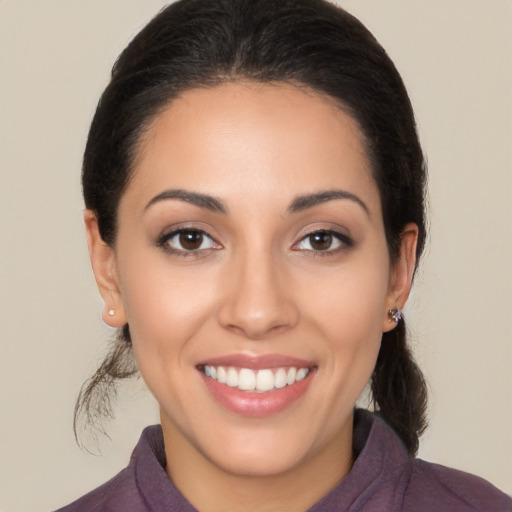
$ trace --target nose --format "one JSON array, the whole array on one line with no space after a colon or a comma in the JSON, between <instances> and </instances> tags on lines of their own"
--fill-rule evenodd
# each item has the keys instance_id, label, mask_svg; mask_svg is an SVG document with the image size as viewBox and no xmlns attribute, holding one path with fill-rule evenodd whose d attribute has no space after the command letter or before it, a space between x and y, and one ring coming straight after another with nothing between
<instances>
[{"instance_id":1,"label":"nose","mask_svg":"<svg viewBox=\"0 0 512 512\"><path fill-rule=\"evenodd\" d=\"M298 323L299 313L292 296L292 287L286 272L271 256L254 253L230 264L227 273L223 295L224 299L219 311L219 321L223 327L251 339L263 339L273 334L291 329Z\"/></svg>"}]
</instances>

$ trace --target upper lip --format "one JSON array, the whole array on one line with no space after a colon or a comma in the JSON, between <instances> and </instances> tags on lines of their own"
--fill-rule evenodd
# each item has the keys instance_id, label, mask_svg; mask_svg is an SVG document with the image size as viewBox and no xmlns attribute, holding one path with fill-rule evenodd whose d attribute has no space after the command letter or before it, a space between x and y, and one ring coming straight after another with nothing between
<instances>
[{"instance_id":1,"label":"upper lip","mask_svg":"<svg viewBox=\"0 0 512 512\"><path fill-rule=\"evenodd\" d=\"M314 362L281 354L266 354L258 355L250 354L237 353L214 357L202 361L196 365L200 367L205 365L212 366L235 367L253 369L253 370L286 367L309 368L315 366Z\"/></svg>"}]
</instances>

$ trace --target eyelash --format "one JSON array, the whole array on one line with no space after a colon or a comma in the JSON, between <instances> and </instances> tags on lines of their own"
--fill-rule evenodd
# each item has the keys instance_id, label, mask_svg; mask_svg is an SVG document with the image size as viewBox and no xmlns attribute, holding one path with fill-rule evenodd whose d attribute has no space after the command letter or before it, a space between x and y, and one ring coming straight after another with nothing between
<instances>
[{"instance_id":1,"label":"eyelash","mask_svg":"<svg viewBox=\"0 0 512 512\"><path fill-rule=\"evenodd\" d=\"M166 252L179 257L188 258L198 258L205 254L205 251L217 250L222 247L206 232L200 229L194 228L179 228L163 235L157 240L157 246L162 248ZM170 246L169 242L174 238L185 234L202 235L201 246L205 241L205 239L210 241L211 246L203 249L200 248L188 250L184 248L181 249Z\"/></svg>"},{"instance_id":2,"label":"eyelash","mask_svg":"<svg viewBox=\"0 0 512 512\"><path fill-rule=\"evenodd\" d=\"M299 250L295 248L309 239L309 244L311 247L311 238L316 235L316 236L320 235L332 237L331 242L337 241L339 245L333 249L329 248L325 250L315 250L314 248L308 249L301 249L311 254L315 257L328 257L351 248L352 248L354 244L351 238L344 234L332 229L319 229L310 232L303 236L298 243L294 245L292 249Z\"/></svg>"},{"instance_id":3,"label":"eyelash","mask_svg":"<svg viewBox=\"0 0 512 512\"><path fill-rule=\"evenodd\" d=\"M179 228L163 235L157 240L157 246L162 248L166 252L179 257L186 258L197 258L205 255L205 251L217 250L223 247L211 237L208 233L203 230L195 228ZM302 251L310 253L316 257L326 257L351 248L354 244L350 237L332 229L319 229L310 232L303 236L297 243L293 245L292 250L297 251ZM200 248L188 250L182 247L181 249L170 246L169 243L172 239L185 234L198 235L202 236ZM338 246L333 249L328 247L326 250L315 250L311 244L311 238L318 235L331 237L331 244L337 241ZM307 241L309 240L310 249L301 249L297 247ZM201 248L205 240L209 240L210 246L202 249Z\"/></svg>"}]
</instances>

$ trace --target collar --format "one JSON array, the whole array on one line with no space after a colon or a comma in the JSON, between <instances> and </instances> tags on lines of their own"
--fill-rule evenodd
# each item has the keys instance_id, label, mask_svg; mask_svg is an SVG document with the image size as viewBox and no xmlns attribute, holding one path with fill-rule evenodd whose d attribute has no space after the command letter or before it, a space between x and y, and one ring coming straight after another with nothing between
<instances>
[{"instance_id":1,"label":"collar","mask_svg":"<svg viewBox=\"0 0 512 512\"><path fill-rule=\"evenodd\" d=\"M307 512L352 512L361 511L370 512L386 510L400 510L403 498L412 469L411 460L404 446L389 426L381 419L374 414L358 408L354 415L354 427L353 448L357 458L351 471L335 488L312 507ZM170 510L178 512L197 512L171 481L165 472L166 460L162 430L160 424L145 428L134 451L130 464L133 468L138 489L151 510L155 512Z\"/></svg>"}]
</instances>

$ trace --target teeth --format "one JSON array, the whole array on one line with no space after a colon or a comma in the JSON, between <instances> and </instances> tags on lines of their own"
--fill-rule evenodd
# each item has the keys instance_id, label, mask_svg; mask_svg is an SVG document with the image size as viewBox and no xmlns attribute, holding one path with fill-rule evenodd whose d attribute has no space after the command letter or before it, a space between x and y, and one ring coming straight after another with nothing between
<instances>
[{"instance_id":1,"label":"teeth","mask_svg":"<svg viewBox=\"0 0 512 512\"><path fill-rule=\"evenodd\" d=\"M274 388L274 375L270 369L263 370L259 370L257 374L256 381L256 389L260 391L268 391Z\"/></svg>"},{"instance_id":2,"label":"teeth","mask_svg":"<svg viewBox=\"0 0 512 512\"><path fill-rule=\"evenodd\" d=\"M293 367L289 369L287 376L287 384L290 385L294 383L296 378L296 372L297 374L296 368Z\"/></svg>"},{"instance_id":3,"label":"teeth","mask_svg":"<svg viewBox=\"0 0 512 512\"><path fill-rule=\"evenodd\" d=\"M276 373L274 376L274 384L277 389L284 387L287 385L287 374L284 368L280 368Z\"/></svg>"},{"instance_id":4,"label":"teeth","mask_svg":"<svg viewBox=\"0 0 512 512\"><path fill-rule=\"evenodd\" d=\"M296 380L297 382L305 378L308 372L308 370L304 368L302 368L298 370L296 376Z\"/></svg>"},{"instance_id":5,"label":"teeth","mask_svg":"<svg viewBox=\"0 0 512 512\"><path fill-rule=\"evenodd\" d=\"M227 373L227 375L226 384L231 387L238 387L239 383L239 381L238 372L233 368L228 368Z\"/></svg>"},{"instance_id":6,"label":"teeth","mask_svg":"<svg viewBox=\"0 0 512 512\"><path fill-rule=\"evenodd\" d=\"M242 368L239 373L239 390L254 390L256 387L256 378L254 373L251 369Z\"/></svg>"},{"instance_id":7,"label":"teeth","mask_svg":"<svg viewBox=\"0 0 512 512\"><path fill-rule=\"evenodd\" d=\"M242 368L238 370L232 367L225 368L221 366L215 367L216 366L205 365L203 369L206 376L232 387L236 387L240 390L262 392L269 391L275 388L279 389L298 382L306 377L311 369L307 368L300 368L290 367L289 369L281 368L274 372L272 369L263 369L256 371L246 368Z\"/></svg>"},{"instance_id":8,"label":"teeth","mask_svg":"<svg viewBox=\"0 0 512 512\"><path fill-rule=\"evenodd\" d=\"M217 370L217 379L219 383L226 383L227 377L226 370L222 367L218 367ZM210 376L212 376L212 373L210 369ZM207 367L208 366L205 366L205 370Z\"/></svg>"}]
</instances>

